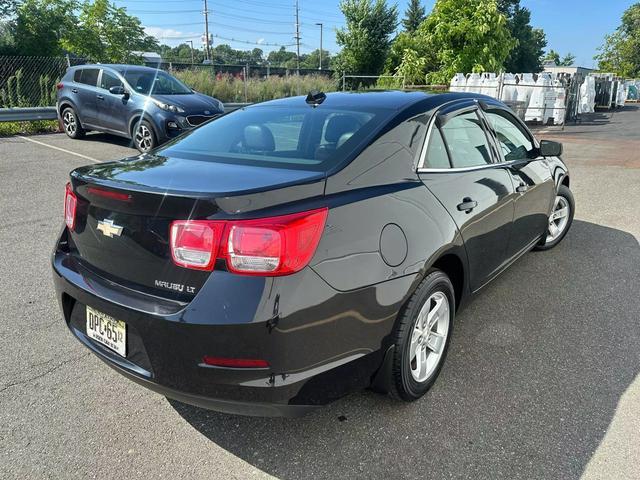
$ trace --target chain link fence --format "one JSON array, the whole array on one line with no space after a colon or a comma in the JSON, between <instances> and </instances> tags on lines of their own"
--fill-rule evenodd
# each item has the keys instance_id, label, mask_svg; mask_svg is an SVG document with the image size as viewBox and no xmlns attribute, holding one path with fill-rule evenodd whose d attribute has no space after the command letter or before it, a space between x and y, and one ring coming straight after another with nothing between
<instances>
[{"instance_id":1,"label":"chain link fence","mask_svg":"<svg viewBox=\"0 0 640 480\"><path fill-rule=\"evenodd\" d=\"M166 60L159 63L146 63L146 65L167 71L181 79L191 87L206 94L214 96L224 102L252 102L266 100L305 93L310 89L334 90L337 84L332 78L333 70L300 69L300 74L294 69L268 65L263 66L249 65L196 64ZM92 63L85 59L69 57L46 57L0 56L0 108L17 108L54 106L56 101L56 86L70 66Z\"/></svg>"}]
</instances>

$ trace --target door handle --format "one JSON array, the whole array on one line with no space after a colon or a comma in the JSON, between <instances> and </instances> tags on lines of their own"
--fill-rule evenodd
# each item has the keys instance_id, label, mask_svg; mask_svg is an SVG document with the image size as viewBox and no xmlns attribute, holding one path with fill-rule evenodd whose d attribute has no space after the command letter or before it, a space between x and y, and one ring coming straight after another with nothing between
<instances>
[{"instance_id":1,"label":"door handle","mask_svg":"<svg viewBox=\"0 0 640 480\"><path fill-rule=\"evenodd\" d=\"M76 88L74 88L70 91L72 91L72 93L78 93L78 89Z\"/></svg>"},{"instance_id":2,"label":"door handle","mask_svg":"<svg viewBox=\"0 0 640 480\"><path fill-rule=\"evenodd\" d=\"M97 97L95 97L99 100L104 100L104 96L102 95L97 95Z\"/></svg>"},{"instance_id":3,"label":"door handle","mask_svg":"<svg viewBox=\"0 0 640 480\"><path fill-rule=\"evenodd\" d=\"M464 211L466 213L470 213L473 209L477 207L477 202L468 197L465 197L461 203L457 205L457 209L460 211Z\"/></svg>"},{"instance_id":4,"label":"door handle","mask_svg":"<svg viewBox=\"0 0 640 480\"><path fill-rule=\"evenodd\" d=\"M529 186L523 183L519 183L521 184L517 187L516 188L516 192L520 193L524 193L528 190Z\"/></svg>"}]
</instances>

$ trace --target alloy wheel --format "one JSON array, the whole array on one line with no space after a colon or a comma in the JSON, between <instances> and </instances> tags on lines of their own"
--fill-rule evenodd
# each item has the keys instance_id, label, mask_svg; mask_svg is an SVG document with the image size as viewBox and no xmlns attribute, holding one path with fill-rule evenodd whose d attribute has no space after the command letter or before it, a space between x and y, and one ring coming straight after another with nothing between
<instances>
[{"instance_id":1,"label":"alloy wheel","mask_svg":"<svg viewBox=\"0 0 640 480\"><path fill-rule=\"evenodd\" d=\"M141 124L138 128L136 132L135 139L136 145L139 149L146 152L152 148L153 140L152 133L150 129L145 125Z\"/></svg>"},{"instance_id":2,"label":"alloy wheel","mask_svg":"<svg viewBox=\"0 0 640 480\"><path fill-rule=\"evenodd\" d=\"M69 136L73 136L76 132L77 128L77 124L76 119L74 113L70 110L66 110L63 115L63 124L65 131Z\"/></svg>"},{"instance_id":3,"label":"alloy wheel","mask_svg":"<svg viewBox=\"0 0 640 480\"><path fill-rule=\"evenodd\" d=\"M570 205L568 201L564 196L558 195L555 200L553 210L549 218L548 228L546 240L547 243L553 242L561 236L565 230L568 224L570 215Z\"/></svg>"},{"instance_id":4,"label":"alloy wheel","mask_svg":"<svg viewBox=\"0 0 640 480\"><path fill-rule=\"evenodd\" d=\"M418 316L413 331L409 351L410 368L413 379L418 382L424 382L431 376L438 366L442 358L450 325L450 310L448 298L444 293L439 291L432 294L423 306Z\"/></svg>"}]
</instances>

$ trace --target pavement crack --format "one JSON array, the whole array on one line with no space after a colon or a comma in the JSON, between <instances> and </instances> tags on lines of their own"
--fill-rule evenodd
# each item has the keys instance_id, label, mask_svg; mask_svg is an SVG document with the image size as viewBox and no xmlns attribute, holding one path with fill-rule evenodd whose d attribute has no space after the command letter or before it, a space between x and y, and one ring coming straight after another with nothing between
<instances>
[{"instance_id":1,"label":"pavement crack","mask_svg":"<svg viewBox=\"0 0 640 480\"><path fill-rule=\"evenodd\" d=\"M68 364L89 356L91 352L86 352L80 355L66 360L59 363L45 371L24 380L17 381L9 383L0 388L0 393L12 387L28 384L51 373Z\"/></svg>"}]
</instances>

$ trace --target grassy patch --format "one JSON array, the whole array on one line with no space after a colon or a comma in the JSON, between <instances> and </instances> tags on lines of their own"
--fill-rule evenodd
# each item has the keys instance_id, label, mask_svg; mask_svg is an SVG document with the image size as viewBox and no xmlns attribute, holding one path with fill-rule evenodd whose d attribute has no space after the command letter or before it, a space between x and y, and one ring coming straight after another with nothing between
<instances>
[{"instance_id":1,"label":"grassy patch","mask_svg":"<svg viewBox=\"0 0 640 480\"><path fill-rule=\"evenodd\" d=\"M295 76L282 77L274 76L267 78L249 78L246 83L246 87L243 79L234 77L230 75L214 75L210 70L195 70L174 71L172 74L197 91L214 97L224 102L257 102L298 95L306 94L311 90L318 90L326 92L335 91L337 87L336 81L328 77L317 75Z\"/></svg>"},{"instance_id":2,"label":"grassy patch","mask_svg":"<svg viewBox=\"0 0 640 480\"><path fill-rule=\"evenodd\" d=\"M58 130L58 122L55 120L39 120L41 121L21 122L0 122L0 136L7 136L19 134L30 134L46 132L53 132Z\"/></svg>"}]
</instances>

